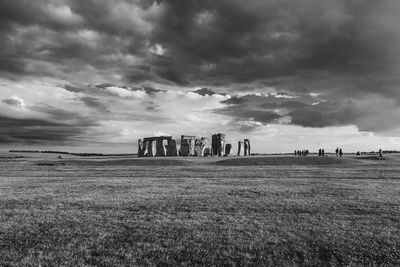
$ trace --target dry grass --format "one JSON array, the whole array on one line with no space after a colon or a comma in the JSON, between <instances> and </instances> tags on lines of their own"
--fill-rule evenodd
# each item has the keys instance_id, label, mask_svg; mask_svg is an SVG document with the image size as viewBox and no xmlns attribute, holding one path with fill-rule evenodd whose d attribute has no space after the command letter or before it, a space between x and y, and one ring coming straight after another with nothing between
<instances>
[{"instance_id":1,"label":"dry grass","mask_svg":"<svg viewBox=\"0 0 400 267\"><path fill-rule=\"evenodd\" d=\"M193 159L178 159L143 161L142 167L137 161L115 160L104 161L92 160L73 160L51 161L49 165L42 165L28 159L0 159L0 265L18 266L23 265L116 266L139 265L392 265L400 265L400 180L398 176L400 166L397 160L376 161L340 159L344 164L332 164L311 158L304 164L278 166L283 164L260 165L263 158L250 160L242 166L225 166L217 159L197 161ZM237 159L224 159L239 165Z\"/></svg>"}]
</instances>

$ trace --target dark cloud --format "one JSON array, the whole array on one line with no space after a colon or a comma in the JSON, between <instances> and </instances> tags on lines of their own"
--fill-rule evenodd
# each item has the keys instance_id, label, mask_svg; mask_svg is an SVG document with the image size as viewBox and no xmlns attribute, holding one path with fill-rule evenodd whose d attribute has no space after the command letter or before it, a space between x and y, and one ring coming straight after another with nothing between
<instances>
[{"instance_id":1,"label":"dark cloud","mask_svg":"<svg viewBox=\"0 0 400 267\"><path fill-rule=\"evenodd\" d=\"M209 96L216 94L212 89L206 88L202 88L194 91L193 92L203 96L207 95L211 95Z\"/></svg>"},{"instance_id":2,"label":"dark cloud","mask_svg":"<svg viewBox=\"0 0 400 267\"><path fill-rule=\"evenodd\" d=\"M82 126L74 126L66 124L48 121L40 119L26 118L23 119L19 118L13 118L4 116L0 116L0 143L30 144L72 144L76 142L81 141L84 137L87 129Z\"/></svg>"},{"instance_id":3,"label":"dark cloud","mask_svg":"<svg viewBox=\"0 0 400 267\"><path fill-rule=\"evenodd\" d=\"M0 0L0 74L15 79L31 76L37 78L48 76L74 83L76 78L79 86L65 85L63 89L78 94L76 98L87 106L100 112L106 112L110 109L105 99L114 100L125 96L109 91L109 87L118 87L127 91L141 90L152 96L162 91L142 84L158 84L175 85L179 91L182 86L205 87L194 92L204 96L215 94L209 87L223 86L230 93L252 91L256 88L268 87L280 92L275 95L257 95L235 96L221 103L227 106L217 111L241 121L246 120L264 123L274 123L285 116L290 116L293 124L309 127L339 126L353 124L364 130L379 131L397 126L397 109L400 105L400 60L398 47L400 47L400 2L396 0L377 1L363 0L303 0L295 1L255 0L246 2L237 0L171 0L143 1L109 0L12 1ZM76 113L43 105L32 108L47 115L51 120L71 123L75 125L94 125L96 121ZM387 105L395 110L392 115L382 111L381 105ZM4 99L3 104L18 105L15 99ZM152 104L145 106L149 112L158 108ZM242 125L244 130L257 126Z\"/></svg>"},{"instance_id":4,"label":"dark cloud","mask_svg":"<svg viewBox=\"0 0 400 267\"><path fill-rule=\"evenodd\" d=\"M241 120L244 120L260 122L264 124L273 123L277 123L277 118L278 120L281 116L276 113L272 111L261 110L253 109L240 109L231 107L227 107L227 108L218 109L218 113L231 116Z\"/></svg>"},{"instance_id":5,"label":"dark cloud","mask_svg":"<svg viewBox=\"0 0 400 267\"><path fill-rule=\"evenodd\" d=\"M294 124L307 127L321 127L332 126L355 125L362 131L377 132L387 131L397 127L400 123L400 110L394 101L390 101L382 98L380 99L375 96L370 96L363 99L342 101L338 102L333 101L329 101L318 104L295 109L287 114L292 117L291 123Z\"/></svg>"},{"instance_id":6,"label":"dark cloud","mask_svg":"<svg viewBox=\"0 0 400 267\"><path fill-rule=\"evenodd\" d=\"M20 107L21 107L23 103L20 99L15 98L11 98L9 99L5 99L1 101L6 104L13 106Z\"/></svg>"},{"instance_id":7,"label":"dark cloud","mask_svg":"<svg viewBox=\"0 0 400 267\"><path fill-rule=\"evenodd\" d=\"M72 92L77 93L84 91L84 89L79 88L72 85L66 84L61 88L63 88L68 91Z\"/></svg>"},{"instance_id":8,"label":"dark cloud","mask_svg":"<svg viewBox=\"0 0 400 267\"><path fill-rule=\"evenodd\" d=\"M160 108L160 106L156 103L152 101L147 101L144 103L143 104L147 105L146 108L147 111L151 112L158 111Z\"/></svg>"},{"instance_id":9,"label":"dark cloud","mask_svg":"<svg viewBox=\"0 0 400 267\"><path fill-rule=\"evenodd\" d=\"M96 126L98 125L94 118L92 117L82 115L79 111L71 111L58 108L52 106L47 104L39 104L29 108L34 111L43 113L53 121L59 123L69 124L70 125L76 127L80 126L85 127Z\"/></svg>"},{"instance_id":10,"label":"dark cloud","mask_svg":"<svg viewBox=\"0 0 400 267\"><path fill-rule=\"evenodd\" d=\"M100 99L93 97L85 96L87 97L82 97L79 99L89 107L96 109L101 112L109 112L108 108Z\"/></svg>"},{"instance_id":11,"label":"dark cloud","mask_svg":"<svg viewBox=\"0 0 400 267\"><path fill-rule=\"evenodd\" d=\"M227 104L227 107L215 110L216 113L228 115L232 117L234 121L239 121L258 122L262 124L249 123L251 124L235 124L240 131L252 130L264 124L277 123L292 124L307 127L316 128L324 127L353 125L357 126L359 130L373 132L384 132L396 128L400 123L400 108L396 101L392 99L388 99L377 94L369 94L359 98L348 98L345 100L336 96L336 100L326 100L320 99L320 96L311 96L306 94L295 96L291 95L290 98L281 97L283 94L271 95L250 95L252 94L239 97L233 97L220 103Z\"/></svg>"},{"instance_id":12,"label":"dark cloud","mask_svg":"<svg viewBox=\"0 0 400 267\"><path fill-rule=\"evenodd\" d=\"M166 92L166 90L162 90L153 88L148 86L144 86L143 89L148 95L153 95L159 92Z\"/></svg>"},{"instance_id":13,"label":"dark cloud","mask_svg":"<svg viewBox=\"0 0 400 267\"><path fill-rule=\"evenodd\" d=\"M221 102L221 103L228 104L242 104L248 101L248 100L244 99L246 98L240 97L235 96L233 97L232 97L226 100L222 101Z\"/></svg>"}]
</instances>

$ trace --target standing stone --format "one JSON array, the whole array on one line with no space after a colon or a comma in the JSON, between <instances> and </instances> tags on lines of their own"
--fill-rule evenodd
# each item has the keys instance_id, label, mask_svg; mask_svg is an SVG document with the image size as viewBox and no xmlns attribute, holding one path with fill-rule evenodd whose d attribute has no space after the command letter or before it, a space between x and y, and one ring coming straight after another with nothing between
<instances>
[{"instance_id":1,"label":"standing stone","mask_svg":"<svg viewBox=\"0 0 400 267\"><path fill-rule=\"evenodd\" d=\"M195 156L204 156L204 151L208 143L208 139L203 137L200 139L196 139L195 142Z\"/></svg>"},{"instance_id":2,"label":"standing stone","mask_svg":"<svg viewBox=\"0 0 400 267\"><path fill-rule=\"evenodd\" d=\"M251 146L250 148L250 143L249 139L244 139L244 152L245 156L250 156L251 154L251 149L250 151Z\"/></svg>"},{"instance_id":3,"label":"standing stone","mask_svg":"<svg viewBox=\"0 0 400 267\"><path fill-rule=\"evenodd\" d=\"M225 152L224 156L229 156L231 153L232 149L232 145L228 143L228 144L225 145Z\"/></svg>"},{"instance_id":4,"label":"standing stone","mask_svg":"<svg viewBox=\"0 0 400 267\"><path fill-rule=\"evenodd\" d=\"M143 157L144 155L144 151L143 144L144 144L142 139L138 139L138 157Z\"/></svg>"},{"instance_id":5,"label":"standing stone","mask_svg":"<svg viewBox=\"0 0 400 267\"><path fill-rule=\"evenodd\" d=\"M148 153L148 141L144 139L143 142L143 156L146 157L147 157Z\"/></svg>"},{"instance_id":6,"label":"standing stone","mask_svg":"<svg viewBox=\"0 0 400 267\"><path fill-rule=\"evenodd\" d=\"M196 137L194 136L181 135L181 145L179 153L180 156L191 156L195 154L195 141Z\"/></svg>"},{"instance_id":7,"label":"standing stone","mask_svg":"<svg viewBox=\"0 0 400 267\"><path fill-rule=\"evenodd\" d=\"M237 155L240 156L244 155L244 142L242 141L238 141L238 151Z\"/></svg>"},{"instance_id":8,"label":"standing stone","mask_svg":"<svg viewBox=\"0 0 400 267\"><path fill-rule=\"evenodd\" d=\"M167 156L177 156L177 151L176 140L174 139L170 139L169 141L168 139L167 150Z\"/></svg>"},{"instance_id":9,"label":"standing stone","mask_svg":"<svg viewBox=\"0 0 400 267\"><path fill-rule=\"evenodd\" d=\"M204 156L211 156L212 154L211 153L211 149L208 147L207 146L204 150Z\"/></svg>"},{"instance_id":10,"label":"standing stone","mask_svg":"<svg viewBox=\"0 0 400 267\"><path fill-rule=\"evenodd\" d=\"M164 157L166 156L166 152L167 140L166 140L162 137L156 139L156 156L160 156Z\"/></svg>"},{"instance_id":11,"label":"standing stone","mask_svg":"<svg viewBox=\"0 0 400 267\"><path fill-rule=\"evenodd\" d=\"M190 139L189 142L189 156L194 156L195 154L195 139Z\"/></svg>"},{"instance_id":12,"label":"standing stone","mask_svg":"<svg viewBox=\"0 0 400 267\"><path fill-rule=\"evenodd\" d=\"M147 153L147 157L154 157L156 154L156 142L152 141L154 140L149 140L147 141L148 143L147 148L148 152Z\"/></svg>"},{"instance_id":13,"label":"standing stone","mask_svg":"<svg viewBox=\"0 0 400 267\"><path fill-rule=\"evenodd\" d=\"M211 151L212 155L218 155L218 150L217 146L218 148L217 144L218 140L217 134L213 134L215 135L212 135L212 149Z\"/></svg>"},{"instance_id":14,"label":"standing stone","mask_svg":"<svg viewBox=\"0 0 400 267\"><path fill-rule=\"evenodd\" d=\"M223 156L224 155L224 151L225 145L224 147L225 141L225 134L219 133L218 134L214 134L212 137L212 151L213 155L219 156Z\"/></svg>"},{"instance_id":15,"label":"standing stone","mask_svg":"<svg viewBox=\"0 0 400 267\"><path fill-rule=\"evenodd\" d=\"M225 153L225 135L223 134L218 134L220 135L219 138L219 143L218 150L219 148L218 155L219 156L223 156Z\"/></svg>"},{"instance_id":16,"label":"standing stone","mask_svg":"<svg viewBox=\"0 0 400 267\"><path fill-rule=\"evenodd\" d=\"M180 147L179 154L181 156L189 156L190 154L190 147L189 143L182 143Z\"/></svg>"},{"instance_id":17,"label":"standing stone","mask_svg":"<svg viewBox=\"0 0 400 267\"><path fill-rule=\"evenodd\" d=\"M156 156L156 141L152 141L152 153L153 157Z\"/></svg>"},{"instance_id":18,"label":"standing stone","mask_svg":"<svg viewBox=\"0 0 400 267\"><path fill-rule=\"evenodd\" d=\"M195 148L194 151L195 149L194 153L195 151L195 156L202 156L202 143L200 139L196 139L195 142Z\"/></svg>"}]
</instances>

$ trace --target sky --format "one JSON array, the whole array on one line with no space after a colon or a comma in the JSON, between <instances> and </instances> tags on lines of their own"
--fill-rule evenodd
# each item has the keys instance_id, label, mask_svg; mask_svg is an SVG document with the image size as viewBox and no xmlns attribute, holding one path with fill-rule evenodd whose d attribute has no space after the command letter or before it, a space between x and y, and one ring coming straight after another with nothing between
<instances>
[{"instance_id":1,"label":"sky","mask_svg":"<svg viewBox=\"0 0 400 267\"><path fill-rule=\"evenodd\" d=\"M295 149L303 149L332 151L341 146L345 152L400 148L400 1L396 0L201 0L136 0L0 0L0 149L50 149L76 152L133 153L137 152L137 139L148 136L171 135L179 140L181 134L211 137L212 133L225 132L227 141L236 147L238 141L249 137L254 153L291 152Z\"/></svg>"}]
</instances>

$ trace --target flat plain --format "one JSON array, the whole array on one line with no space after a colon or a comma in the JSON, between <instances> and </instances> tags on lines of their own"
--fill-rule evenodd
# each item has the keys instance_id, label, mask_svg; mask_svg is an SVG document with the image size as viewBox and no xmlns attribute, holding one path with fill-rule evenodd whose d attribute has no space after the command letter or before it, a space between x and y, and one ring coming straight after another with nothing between
<instances>
[{"instance_id":1,"label":"flat plain","mask_svg":"<svg viewBox=\"0 0 400 267\"><path fill-rule=\"evenodd\" d=\"M312 155L305 157L283 156L267 156L240 158L159 158L149 159L127 158L83 158L27 157L15 158L5 153L0 159L0 266L7 266L177 266L212 265L235 266L250 265L331 266L400 265L400 157L396 155L385 155L385 160L378 160L376 156L358 158L350 155L340 159L332 155L323 158Z\"/></svg>"}]
</instances>

